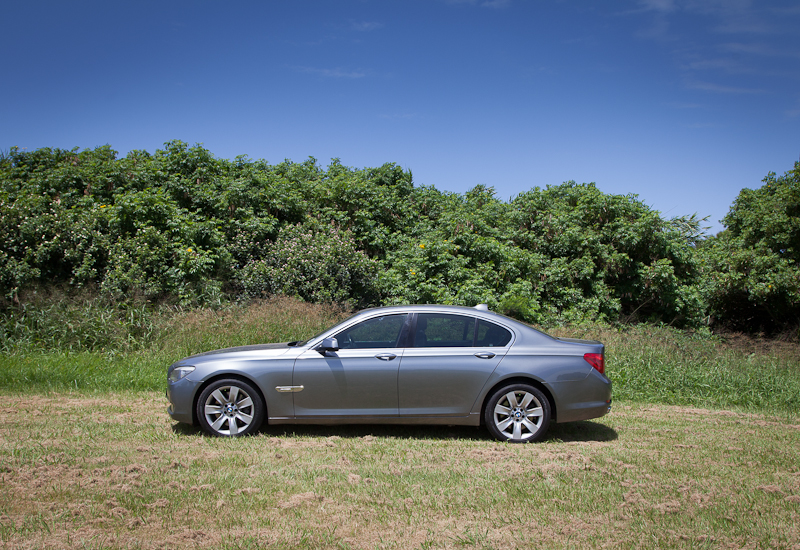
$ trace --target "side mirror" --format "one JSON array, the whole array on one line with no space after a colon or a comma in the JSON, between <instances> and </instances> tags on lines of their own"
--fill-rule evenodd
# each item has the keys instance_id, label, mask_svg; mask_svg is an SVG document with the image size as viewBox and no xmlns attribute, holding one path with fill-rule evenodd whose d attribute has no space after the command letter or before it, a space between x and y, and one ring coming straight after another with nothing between
<instances>
[{"instance_id":1,"label":"side mirror","mask_svg":"<svg viewBox=\"0 0 800 550\"><path fill-rule=\"evenodd\" d=\"M329 351L335 352L339 350L339 346L337 338L325 338L320 345L318 345L316 349L321 355L325 355Z\"/></svg>"}]
</instances>

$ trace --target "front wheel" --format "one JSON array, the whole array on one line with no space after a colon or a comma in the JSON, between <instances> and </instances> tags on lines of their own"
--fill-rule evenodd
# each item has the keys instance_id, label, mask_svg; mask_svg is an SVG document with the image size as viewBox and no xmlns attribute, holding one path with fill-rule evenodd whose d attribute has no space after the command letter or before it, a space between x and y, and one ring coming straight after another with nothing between
<instances>
[{"instance_id":1,"label":"front wheel","mask_svg":"<svg viewBox=\"0 0 800 550\"><path fill-rule=\"evenodd\" d=\"M528 384L513 384L501 388L491 395L485 410L484 420L487 427L492 436L499 440L515 443L525 443L540 440L548 429L551 417L550 404L548 400L540 390Z\"/></svg>"},{"instance_id":2,"label":"front wheel","mask_svg":"<svg viewBox=\"0 0 800 550\"><path fill-rule=\"evenodd\" d=\"M229 437L246 435L258 430L263 420L265 407L261 398L256 390L248 383L235 379L223 379L215 382L208 386L201 394L197 403L197 417L203 430L212 435Z\"/></svg>"}]
</instances>

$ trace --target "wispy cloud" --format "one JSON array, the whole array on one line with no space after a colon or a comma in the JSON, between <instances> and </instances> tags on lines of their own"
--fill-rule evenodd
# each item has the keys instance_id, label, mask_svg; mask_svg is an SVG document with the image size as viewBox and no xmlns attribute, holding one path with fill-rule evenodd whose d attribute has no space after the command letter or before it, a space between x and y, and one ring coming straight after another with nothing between
<instances>
[{"instance_id":1,"label":"wispy cloud","mask_svg":"<svg viewBox=\"0 0 800 550\"><path fill-rule=\"evenodd\" d=\"M675 109L696 109L705 108L705 105L696 103L676 102L670 102L666 105Z\"/></svg>"},{"instance_id":2,"label":"wispy cloud","mask_svg":"<svg viewBox=\"0 0 800 550\"><path fill-rule=\"evenodd\" d=\"M791 57L800 59L800 51L794 50L787 50L775 48L759 43L725 43L718 46L721 51L740 54L747 54L771 57Z\"/></svg>"},{"instance_id":3,"label":"wispy cloud","mask_svg":"<svg viewBox=\"0 0 800 550\"><path fill-rule=\"evenodd\" d=\"M772 26L766 21L758 3L755 7L750 0L685 0L685 11L691 15L703 15L711 18L714 22L710 28L711 32L727 34L760 34L772 32Z\"/></svg>"},{"instance_id":4,"label":"wispy cloud","mask_svg":"<svg viewBox=\"0 0 800 550\"><path fill-rule=\"evenodd\" d=\"M623 12L620 15L626 15L648 13L652 15L655 20L654 28L648 28L637 33L641 37L662 39L666 37L668 17L678 14L692 17L703 16L710 20L709 32L724 34L762 34L772 32L772 28L753 5L750 0L638 0L639 8Z\"/></svg>"},{"instance_id":5,"label":"wispy cloud","mask_svg":"<svg viewBox=\"0 0 800 550\"><path fill-rule=\"evenodd\" d=\"M714 32L725 34L766 34L772 31L770 25L765 22L750 19L747 16L725 20L713 28Z\"/></svg>"},{"instance_id":6,"label":"wispy cloud","mask_svg":"<svg viewBox=\"0 0 800 550\"><path fill-rule=\"evenodd\" d=\"M339 68L332 68L334 69L307 67L300 66L295 69L303 73L312 74L328 78L343 78L356 79L366 77L366 72L359 70L347 70Z\"/></svg>"},{"instance_id":7,"label":"wispy cloud","mask_svg":"<svg viewBox=\"0 0 800 550\"><path fill-rule=\"evenodd\" d=\"M643 28L639 30L635 33L637 37L646 39L659 40L664 40L669 38L669 31L670 29L668 20L662 16L657 16L649 27Z\"/></svg>"},{"instance_id":8,"label":"wispy cloud","mask_svg":"<svg viewBox=\"0 0 800 550\"><path fill-rule=\"evenodd\" d=\"M777 14L782 15L800 15L800 4L795 6L785 7L780 7L772 8L771 11Z\"/></svg>"},{"instance_id":9,"label":"wispy cloud","mask_svg":"<svg viewBox=\"0 0 800 550\"><path fill-rule=\"evenodd\" d=\"M351 21L351 29L361 32L368 32L377 30L385 26L381 23L372 21Z\"/></svg>"},{"instance_id":10,"label":"wispy cloud","mask_svg":"<svg viewBox=\"0 0 800 550\"><path fill-rule=\"evenodd\" d=\"M676 7L674 0L640 0L641 11L654 11L664 13L675 11Z\"/></svg>"},{"instance_id":11,"label":"wispy cloud","mask_svg":"<svg viewBox=\"0 0 800 550\"><path fill-rule=\"evenodd\" d=\"M755 96L769 92L780 94L780 89L796 89L799 74L797 62L800 54L795 30L800 9L785 9L771 8L756 0L635 0L634 9L617 15L629 18L636 26L634 32L635 36L668 47L674 66L681 74L685 89L716 94Z\"/></svg>"},{"instance_id":12,"label":"wispy cloud","mask_svg":"<svg viewBox=\"0 0 800 550\"><path fill-rule=\"evenodd\" d=\"M393 114L386 113L378 115L380 119L395 120L404 120L417 118L419 116L415 113L395 113Z\"/></svg>"},{"instance_id":13,"label":"wispy cloud","mask_svg":"<svg viewBox=\"0 0 800 550\"><path fill-rule=\"evenodd\" d=\"M767 90L750 88L727 86L717 84L709 82L703 82L695 81L687 84L687 88L711 92L727 94L761 94L766 92Z\"/></svg>"},{"instance_id":14,"label":"wispy cloud","mask_svg":"<svg viewBox=\"0 0 800 550\"><path fill-rule=\"evenodd\" d=\"M456 5L460 5L464 4L469 5L477 5L481 7L492 8L505 8L511 5L511 0L443 0L447 4Z\"/></svg>"},{"instance_id":15,"label":"wispy cloud","mask_svg":"<svg viewBox=\"0 0 800 550\"><path fill-rule=\"evenodd\" d=\"M795 118L800 117L800 98L795 101L795 105L794 108L788 109L785 113L787 117L791 118Z\"/></svg>"},{"instance_id":16,"label":"wispy cloud","mask_svg":"<svg viewBox=\"0 0 800 550\"><path fill-rule=\"evenodd\" d=\"M670 27L668 15L676 10L677 8L674 0L639 0L639 8L620 13L619 15L633 15L646 13L652 15L649 25L638 30L635 34L639 38L662 41L670 38Z\"/></svg>"},{"instance_id":17,"label":"wispy cloud","mask_svg":"<svg viewBox=\"0 0 800 550\"><path fill-rule=\"evenodd\" d=\"M483 7L492 8L505 8L511 5L511 0L488 0L479 4Z\"/></svg>"}]
</instances>

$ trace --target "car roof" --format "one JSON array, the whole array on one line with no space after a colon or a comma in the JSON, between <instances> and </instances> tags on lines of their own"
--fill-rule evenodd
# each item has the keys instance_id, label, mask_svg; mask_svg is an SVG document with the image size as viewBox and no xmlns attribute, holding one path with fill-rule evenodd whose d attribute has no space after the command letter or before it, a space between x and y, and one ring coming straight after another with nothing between
<instances>
[{"instance_id":1,"label":"car roof","mask_svg":"<svg viewBox=\"0 0 800 550\"><path fill-rule=\"evenodd\" d=\"M385 306L365 309L357 312L357 316L381 312L391 313L392 312L423 312L427 311L434 312L449 312L475 315L476 314L486 314L499 317L505 317L497 313L490 311L484 303L474 307L451 305L428 304L413 304L409 305L403 305Z\"/></svg>"},{"instance_id":2,"label":"car roof","mask_svg":"<svg viewBox=\"0 0 800 550\"><path fill-rule=\"evenodd\" d=\"M484 303L474 307L451 305L429 304L414 304L412 305L403 305L387 306L365 309L360 311L348 320L355 320L367 316L384 313L388 314L395 313L413 313L430 312L460 314L470 315L504 324L513 326L518 330L524 331L529 330L542 334L544 334L530 326L496 312L490 311Z\"/></svg>"}]
</instances>

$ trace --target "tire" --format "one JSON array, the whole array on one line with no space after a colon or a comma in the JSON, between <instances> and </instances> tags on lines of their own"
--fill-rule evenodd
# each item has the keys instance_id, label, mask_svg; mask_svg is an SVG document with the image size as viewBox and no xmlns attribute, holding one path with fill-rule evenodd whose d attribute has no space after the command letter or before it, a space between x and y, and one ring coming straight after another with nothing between
<instances>
[{"instance_id":1,"label":"tire","mask_svg":"<svg viewBox=\"0 0 800 550\"><path fill-rule=\"evenodd\" d=\"M526 443L536 441L542 438L548 429L551 418L550 402L541 391L529 384L512 384L501 388L492 394L487 403L484 414L484 420L488 430L493 437L499 440L514 443Z\"/></svg>"},{"instance_id":2,"label":"tire","mask_svg":"<svg viewBox=\"0 0 800 550\"><path fill-rule=\"evenodd\" d=\"M215 382L204 389L197 402L196 412L199 423L203 430L214 436L231 437L248 435L258 430L262 423L265 415L265 406L258 392L249 384L237 379L223 379Z\"/></svg>"}]
</instances>

